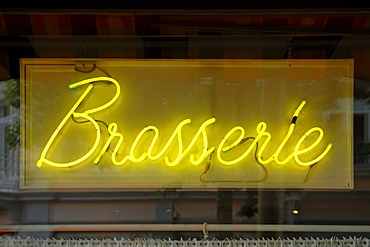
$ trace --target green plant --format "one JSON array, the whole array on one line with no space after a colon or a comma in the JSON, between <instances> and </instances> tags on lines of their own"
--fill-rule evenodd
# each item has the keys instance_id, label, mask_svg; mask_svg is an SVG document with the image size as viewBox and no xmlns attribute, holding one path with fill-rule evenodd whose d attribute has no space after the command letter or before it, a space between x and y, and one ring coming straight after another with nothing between
<instances>
[{"instance_id":1,"label":"green plant","mask_svg":"<svg viewBox=\"0 0 370 247\"><path fill-rule=\"evenodd\" d=\"M7 81L6 82L6 88L4 91L4 105L8 107L13 107L19 109L20 107L20 85L19 80L11 79ZM11 125L6 128L5 136L5 140L9 148L12 149L16 147L19 144L20 140L20 119L16 118L12 125Z\"/></svg>"},{"instance_id":2,"label":"green plant","mask_svg":"<svg viewBox=\"0 0 370 247\"><path fill-rule=\"evenodd\" d=\"M20 89L19 80L11 79L6 81L6 88L4 91L4 105L9 106L11 106L19 109L20 107Z\"/></svg>"}]
</instances>

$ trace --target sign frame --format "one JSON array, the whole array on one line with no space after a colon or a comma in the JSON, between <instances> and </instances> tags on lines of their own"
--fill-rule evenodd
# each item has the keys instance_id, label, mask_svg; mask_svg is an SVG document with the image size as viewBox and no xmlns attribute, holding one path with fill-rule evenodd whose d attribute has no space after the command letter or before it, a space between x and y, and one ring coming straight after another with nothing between
<instances>
[{"instance_id":1,"label":"sign frame","mask_svg":"<svg viewBox=\"0 0 370 247\"><path fill-rule=\"evenodd\" d=\"M353 189L352 110L353 98L353 59L312 60L308 59L233 60L229 59L209 60L80 59L21 59L21 131L22 139L20 188L24 190L69 191L90 190L163 190L170 189L199 190L260 188L265 189ZM77 151L89 155L55 163L50 155L52 147L60 135L58 128L65 130L68 122L89 122L89 126L96 129L96 135L93 152ZM135 134L128 138L132 146L126 150L127 155L122 159L113 156L110 146L120 141L124 133L128 135L131 131L123 132L119 130L135 126L135 122L125 125L103 119L123 111L128 112L146 112L131 117L140 123L141 127L134 130ZM114 93L98 88L112 98L100 101L99 106L88 107L83 111L79 111L81 105L76 105L83 92L90 97L87 87L102 81L116 85ZM144 136L172 129L163 135L167 141L162 142L161 156L150 148L155 144L143 144ZM257 166L249 172L254 174L244 181L234 175L245 172L240 168L234 170L245 158L249 163L255 158ZM322 169L322 173L331 175L318 175L317 163L327 159L340 164L335 167L336 171ZM73 103L64 108L60 86L63 82L66 93L71 92L75 94ZM293 150L286 154L284 150L302 124L306 130L301 129L295 140L296 144L288 147ZM129 164L123 179L131 182L123 183L117 174L122 164ZM273 144L275 149L268 154L266 138L280 140ZM240 111L245 115L258 116L259 120L248 116L242 119L235 117L234 111ZM225 153L244 145L245 149L225 158ZM314 158L304 158L305 154L317 149L315 145L321 146ZM119 109L112 106L122 104L123 90L129 102ZM48 94L59 103L44 106ZM94 132L81 130L79 125L76 132L87 136ZM292 162L298 163L298 168L281 168ZM260 110L244 111L252 103ZM240 103L239 96L254 99ZM164 174L152 180L151 175L157 172ZM306 170L305 175L296 175L298 169ZM257 91L263 95L262 100L253 95ZM72 145L72 138L66 135L69 139L64 147ZM143 96L129 96L135 92L143 92ZM209 172L215 172L215 176L207 181ZM86 159L90 159L89 164L79 168ZM59 117L54 115L59 109L63 112ZM150 95L158 90L159 98ZM242 121L254 122L245 127ZM106 165L108 155L113 163ZM199 110L201 105L207 105L206 110ZM153 166L165 165L157 171ZM191 134L184 134L191 125ZM343 128L332 131L338 124ZM335 152L336 159L332 154L337 147L341 149ZM212 96L208 98L203 96L211 92ZM314 117L326 123L321 125ZM301 95L296 97L290 101L293 94ZM294 180L296 176L301 176L300 181ZM253 93L243 95L243 90ZM136 169L141 171L126 175ZM340 139L336 137L339 133L344 136ZM284 106L284 110L272 107ZM184 174L192 178L182 179ZM177 175L166 180L172 173ZM280 122L274 121L282 115ZM49 124L53 126L54 132L50 130ZM133 145L144 145L141 149ZM198 146L197 153L191 151ZM85 168L90 165L93 172ZM177 113L176 120L170 119ZM80 141L75 147L83 146ZM210 108L214 117L208 114ZM244 134L248 131L255 135ZM335 120L335 126L329 124ZM44 136L44 129L49 141ZM304 147L304 142L311 142ZM106 109L109 115L103 114ZM162 147L167 143L167 149ZM67 148L67 153L73 152ZM160 120L167 117L167 121ZM312 138L312 142L305 139Z\"/></svg>"}]
</instances>

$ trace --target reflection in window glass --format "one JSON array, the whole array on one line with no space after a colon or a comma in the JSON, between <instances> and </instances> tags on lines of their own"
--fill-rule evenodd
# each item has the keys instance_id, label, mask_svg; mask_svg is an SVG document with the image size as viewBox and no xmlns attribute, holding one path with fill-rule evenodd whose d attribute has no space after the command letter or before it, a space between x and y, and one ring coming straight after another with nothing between
<instances>
[{"instance_id":1,"label":"reflection in window glass","mask_svg":"<svg viewBox=\"0 0 370 247\"><path fill-rule=\"evenodd\" d=\"M17 121L19 117L17 107L9 107L1 98L0 124L0 225L14 226L73 225L84 224L96 226L96 231L58 231L49 230L31 231L27 230L13 231L4 234L25 237L66 237L70 238L87 237L97 238L112 237L144 238L149 237L179 238L202 237L202 232L180 231L129 231L117 232L100 230L98 224L204 224L242 224L246 225L271 224L305 226L316 226L316 231L290 232L279 229L270 232L258 231L210 232L210 237L229 238L236 237L306 237L310 236L327 237L359 236L370 237L369 232L353 232L349 226L348 231L326 231L319 227L328 225L351 226L370 224L370 175L369 171L370 143L369 123L370 89L370 37L368 31L369 13L365 11L346 13L316 11L253 13L188 13L144 12L136 13L74 11L35 13L8 13L0 15L0 81L20 78L19 59L24 58L121 58L144 59L346 59L354 59L355 70L353 132L354 171L355 185L353 190L260 190L256 189L234 190L192 191L171 190L165 191L120 191L94 192L90 191L38 192L27 193L19 189L19 146ZM49 100L54 100L51 94Z\"/></svg>"}]
</instances>

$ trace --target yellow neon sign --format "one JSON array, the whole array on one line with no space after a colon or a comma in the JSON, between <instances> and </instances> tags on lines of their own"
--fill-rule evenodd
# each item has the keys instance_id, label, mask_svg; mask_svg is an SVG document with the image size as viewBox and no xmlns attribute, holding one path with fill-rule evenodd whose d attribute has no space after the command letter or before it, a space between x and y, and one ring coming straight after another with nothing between
<instances>
[{"instance_id":1,"label":"yellow neon sign","mask_svg":"<svg viewBox=\"0 0 370 247\"><path fill-rule=\"evenodd\" d=\"M279 146L273 155L265 159L262 158L264 151L271 139L271 134L266 131L268 125L264 122L260 122L257 126L256 131L258 134L245 152L239 157L231 161L227 161L222 158L222 153L223 153L243 143L247 139L245 136L245 130L240 126L235 127L227 133L221 142L217 150L217 159L224 165L234 165L245 159L255 147L262 137L265 137L262 145L259 149L257 155L257 159L260 164L265 165L273 161L274 161L279 165L283 165L289 162L294 157L298 165L303 166L310 166L318 162L325 157L332 147L332 143L329 143L323 152L319 156L312 160L303 163L299 158L299 156L312 150L321 142L324 134L323 130L319 127L310 128L300 139L294 149L294 151L283 160L278 159L280 154L287 142L293 133L299 113L307 102L304 99L295 111L288 132ZM314 143L312 143L309 147L299 150L304 140L315 131L319 132L319 136ZM237 139L231 144L229 146L223 147L232 134L237 131L241 131Z\"/></svg>"},{"instance_id":2,"label":"yellow neon sign","mask_svg":"<svg viewBox=\"0 0 370 247\"><path fill-rule=\"evenodd\" d=\"M88 79L69 85L70 90L86 84L89 84L87 88L60 123L48 141L41 154L41 156L37 163L37 166L40 167L45 163L51 166L58 167L71 167L79 164L89 158L95 151L100 141L101 137L101 131L99 126L95 120L88 115L103 110L113 104L118 98L120 94L120 86L118 82L114 79L109 77L97 77ZM84 155L77 159L73 161L61 163L51 161L45 157L52 144L63 127L66 123L71 117L79 118L80 117L85 119L93 124L96 130L96 138L92 148ZM76 112L77 109L86 97L93 89L93 83L97 82L99 81L105 81L113 83L116 87L116 93L112 99L106 103L101 106L82 112L83 113Z\"/></svg>"},{"instance_id":3,"label":"yellow neon sign","mask_svg":"<svg viewBox=\"0 0 370 247\"><path fill-rule=\"evenodd\" d=\"M116 144L111 154L111 160L114 165L119 166L126 164L127 162L140 163L147 159L152 160L158 160L163 159L163 163L169 167L178 166L189 153L189 162L194 165L199 165L208 161L210 156L215 152L217 161L222 165L227 166L237 165L243 162L253 149L260 145L255 155L257 160L262 166L273 162L279 165L284 165L291 161L293 157L296 164L303 167L308 167L313 165L325 158L334 145L332 143L328 143L319 154L312 158L307 158L304 155L317 150L324 136L324 130L319 127L313 127L306 131L301 137L294 147L293 151L285 159L279 158L292 134L293 135L297 120L300 113L307 102L303 100L294 112L289 128L285 136L276 150L270 157L264 157L264 153L273 135L268 132L268 127L267 123L262 121L257 124L255 137L247 137L245 134L245 129L241 126L234 127L227 133L217 146L210 144L206 128L216 123L216 118L209 118L201 124L188 145L184 145L183 133L183 126L191 124L192 120L189 118L183 120L178 124L161 150L156 153L154 151L157 146L160 133L159 129L155 125L150 125L143 128L135 138L131 146L128 154L120 160L117 155L124 142L123 135L118 131L119 125L115 122L110 123L107 128L109 135L99 152L98 147L102 143L102 137L101 128L92 114L103 111L116 102L120 95L121 91L121 87L117 80L110 77L95 77L68 85L71 90L87 84L87 87L56 128L47 142L37 162L37 167L42 167L43 163L53 167L64 168L73 167L81 164L92 158L93 164L99 164L100 160L108 151L114 140ZM74 118L83 118L86 122L91 124L95 129L95 141L89 150L78 158L67 162L55 162L50 159L50 149L56 139L61 138L59 134L69 120ZM107 102L97 107L78 113L78 109L87 96L92 93L93 85L99 82L113 84L116 89L114 96ZM251 139L253 140L241 155L231 160L226 160L224 157L225 153L239 146L242 147ZM138 145L145 135L152 136L151 142L148 145L147 150L140 150ZM176 156L171 160L168 154L170 147L174 142L177 145ZM190 153L199 139L201 139L203 145L200 153ZM316 140L307 147L304 144L307 138L317 132L319 135ZM237 139L233 138L237 133Z\"/></svg>"}]
</instances>

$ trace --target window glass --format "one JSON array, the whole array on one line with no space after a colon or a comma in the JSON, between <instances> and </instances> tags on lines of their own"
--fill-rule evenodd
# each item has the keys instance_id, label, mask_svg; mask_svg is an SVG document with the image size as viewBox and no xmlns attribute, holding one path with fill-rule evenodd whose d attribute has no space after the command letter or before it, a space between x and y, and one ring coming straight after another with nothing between
<instances>
[{"instance_id":1,"label":"window glass","mask_svg":"<svg viewBox=\"0 0 370 247\"><path fill-rule=\"evenodd\" d=\"M24 12L0 12L0 80L5 87L12 89L14 94L1 94L0 123L0 225L6 226L3 234L25 237L94 237L98 238L111 237L145 238L150 237L178 238L203 237L202 231L162 231L145 229L132 231L105 231L98 228L102 224L121 224L125 225L150 224L228 224L257 226L250 231L210 231L210 237L226 238L252 237L299 237L316 236L323 237L362 236L369 237L369 231L359 231L350 226L365 226L370 224L370 121L370 35L369 31L370 11L331 11L317 10L248 12L238 11L172 12L168 10L148 12L134 11L59 11L47 10ZM246 188L242 190L224 189L209 191L184 190L130 191L36 192L22 191L19 187L20 178L19 101L18 83L6 84L9 80L20 81L20 62L21 58L48 58L163 59L354 59L353 142L354 189L342 190L266 189ZM84 224L97 227L92 230L75 231L68 229L41 228L47 226L67 226ZM270 231L258 230L258 225L278 225ZM303 231L290 230L281 226L295 225ZM333 227L331 232L326 225L345 226L346 230ZM5 100L9 96L13 101ZM54 100L51 94L49 100Z\"/></svg>"}]
</instances>

